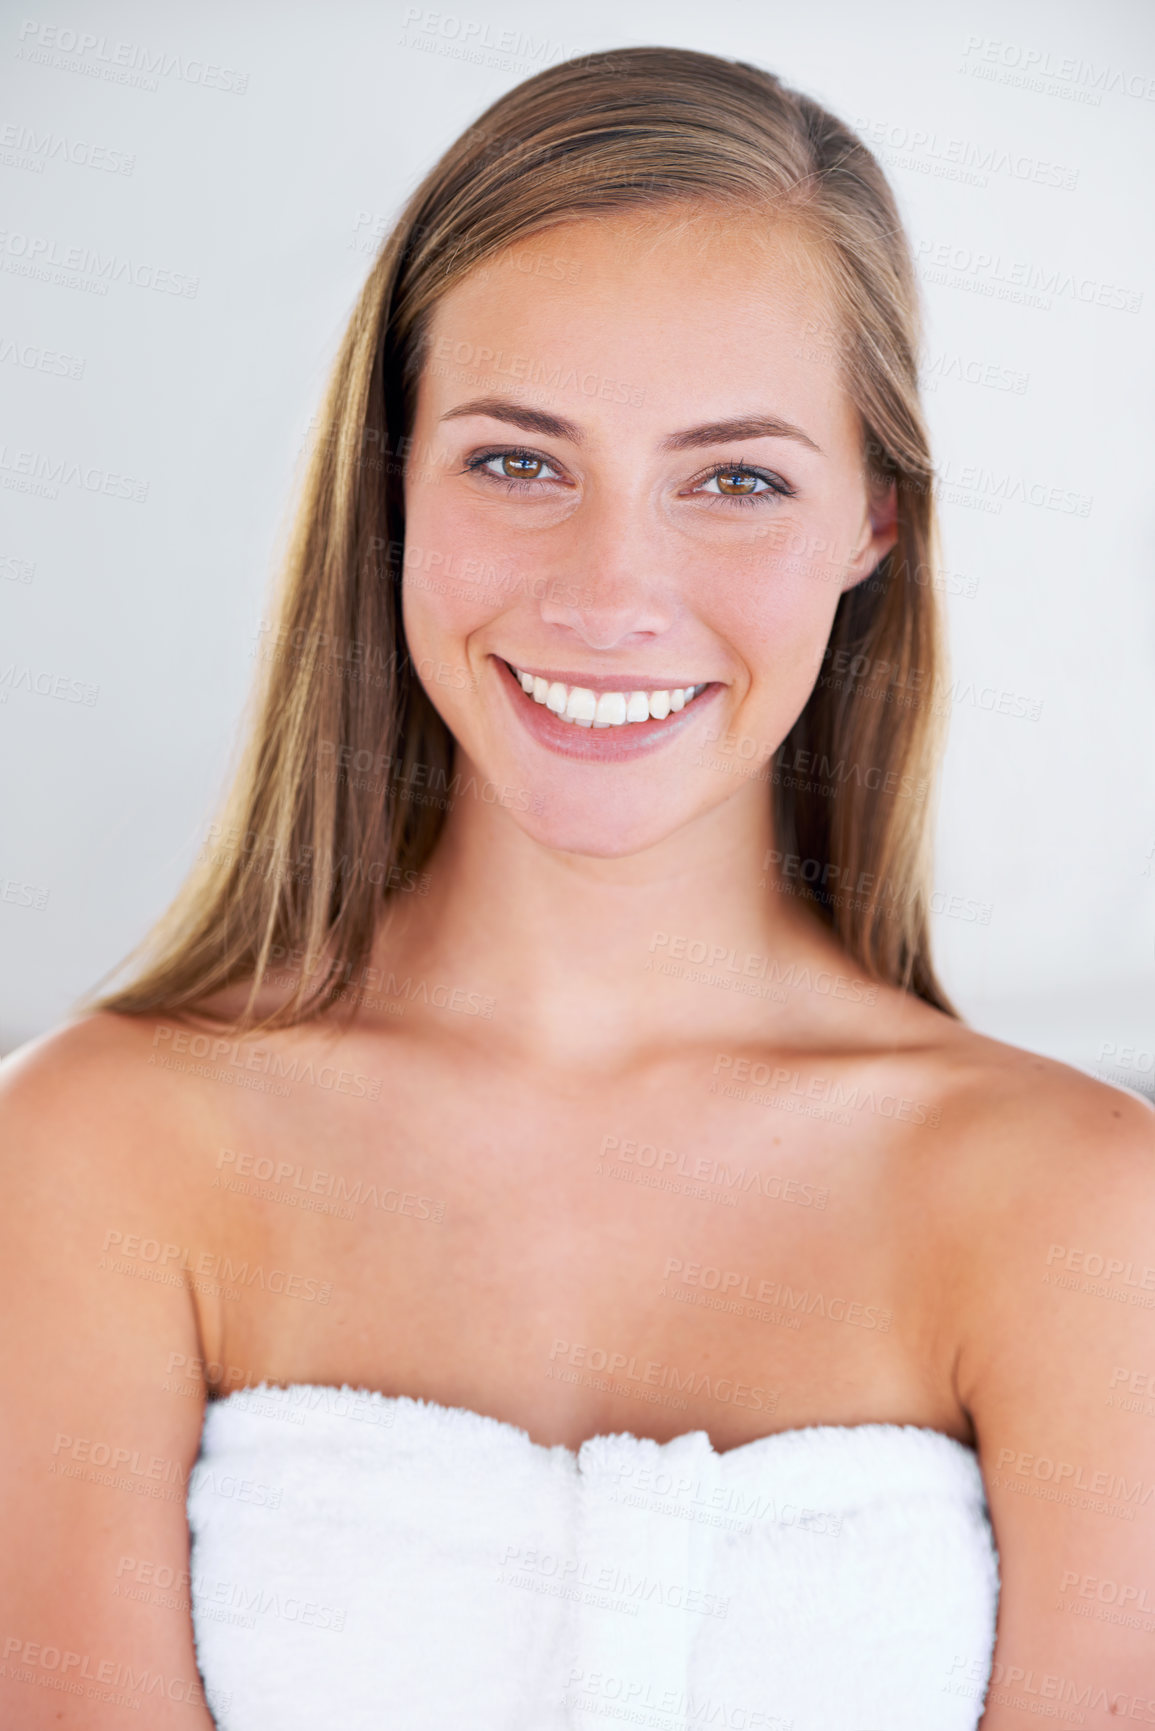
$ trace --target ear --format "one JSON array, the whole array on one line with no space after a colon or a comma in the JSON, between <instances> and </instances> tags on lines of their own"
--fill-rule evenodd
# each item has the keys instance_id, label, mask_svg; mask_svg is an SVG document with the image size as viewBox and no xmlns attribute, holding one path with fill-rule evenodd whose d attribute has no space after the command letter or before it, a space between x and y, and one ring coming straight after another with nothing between
<instances>
[{"instance_id":1,"label":"ear","mask_svg":"<svg viewBox=\"0 0 1155 1731\"><path fill-rule=\"evenodd\" d=\"M897 485L895 477L868 477L867 508L858 542L851 557L842 586L843 593L870 576L896 543L898 534Z\"/></svg>"}]
</instances>

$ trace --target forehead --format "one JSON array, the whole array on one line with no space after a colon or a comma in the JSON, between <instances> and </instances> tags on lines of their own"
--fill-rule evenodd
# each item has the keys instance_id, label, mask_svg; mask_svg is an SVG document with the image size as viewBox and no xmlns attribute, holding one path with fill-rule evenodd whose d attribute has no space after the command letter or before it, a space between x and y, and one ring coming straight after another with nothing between
<instances>
[{"instance_id":1,"label":"forehead","mask_svg":"<svg viewBox=\"0 0 1155 1731\"><path fill-rule=\"evenodd\" d=\"M587 418L615 418L615 410L631 409L673 424L746 410L779 413L803 425L817 422L828 440L855 439L857 420L837 366L836 322L821 252L798 223L771 212L677 207L618 211L558 224L520 240L475 268L446 292L431 310L423 387L441 405L497 386L543 406L543 391L563 415L587 405Z\"/></svg>"}]
</instances>

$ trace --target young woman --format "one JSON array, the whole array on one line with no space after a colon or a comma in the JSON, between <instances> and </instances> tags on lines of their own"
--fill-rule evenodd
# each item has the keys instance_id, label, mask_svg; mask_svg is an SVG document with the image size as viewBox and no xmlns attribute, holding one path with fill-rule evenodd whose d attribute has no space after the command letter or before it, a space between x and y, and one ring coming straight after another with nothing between
<instances>
[{"instance_id":1,"label":"young woman","mask_svg":"<svg viewBox=\"0 0 1155 1731\"><path fill-rule=\"evenodd\" d=\"M546 70L498 101L418 187L369 277L338 360L283 589L262 634L263 675L247 754L208 852L131 983L9 1064L4 1096L4 1723L23 1726L545 1728L603 1723L887 1731L1155 1720L1155 1431L1136 1398L1155 1373L1155 1118L1141 1100L967 1029L937 983L927 940L927 839L942 690L931 460L918 402L916 284L893 199L872 156L840 122L760 69L678 49L632 49Z\"/></svg>"}]
</instances>

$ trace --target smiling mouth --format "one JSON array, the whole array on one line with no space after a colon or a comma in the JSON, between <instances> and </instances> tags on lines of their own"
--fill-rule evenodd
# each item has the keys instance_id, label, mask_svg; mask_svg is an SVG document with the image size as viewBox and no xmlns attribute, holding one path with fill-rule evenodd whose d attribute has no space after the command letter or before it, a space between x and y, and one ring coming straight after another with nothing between
<instances>
[{"instance_id":1,"label":"smiling mouth","mask_svg":"<svg viewBox=\"0 0 1155 1731\"><path fill-rule=\"evenodd\" d=\"M551 712L559 720L581 728L617 728L664 719L686 707L706 689L709 682L693 685L645 689L612 690L597 692L590 688L548 679L505 662L528 696Z\"/></svg>"}]
</instances>

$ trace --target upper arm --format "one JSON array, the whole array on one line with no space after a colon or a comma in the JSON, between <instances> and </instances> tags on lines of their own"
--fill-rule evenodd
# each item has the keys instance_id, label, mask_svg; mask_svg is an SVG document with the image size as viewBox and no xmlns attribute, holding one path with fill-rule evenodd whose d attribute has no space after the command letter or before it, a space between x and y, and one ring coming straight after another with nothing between
<instances>
[{"instance_id":1,"label":"upper arm","mask_svg":"<svg viewBox=\"0 0 1155 1731\"><path fill-rule=\"evenodd\" d=\"M1155 1112L1115 1089L1072 1082L1061 1116L1045 1111L1023 1121L1014 1112L1000 1134L1032 1145L1003 1151L1019 1177L998 1187L999 1204L971 1217L989 1229L973 1260L979 1277L968 1301L968 1326L958 1365L959 1394L973 1418L1000 1563L1001 1589L996 1650L982 1731L1008 1731L1036 1722L1040 1714L1097 1729L1126 1722L1155 1725L1155 1223Z\"/></svg>"},{"instance_id":2,"label":"upper arm","mask_svg":"<svg viewBox=\"0 0 1155 1731\"><path fill-rule=\"evenodd\" d=\"M81 1024L8 1061L0 1076L0 1524L0 1722L27 1728L74 1725L92 1731L129 1725L199 1731L212 1725L197 1671L188 1598L187 1478L198 1454L204 1392L171 1368L198 1364L197 1312L184 1275L140 1279L159 1270L144 1260L119 1263L114 1248L132 1233L164 1243L180 1238L182 1223L163 1164L167 1150L150 1134L139 1104L151 1084L146 1072L134 1093L136 1047L103 1022Z\"/></svg>"}]
</instances>

